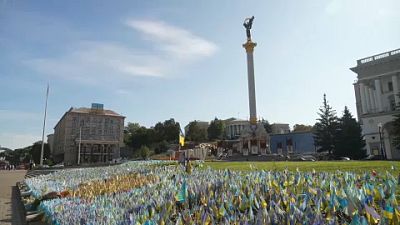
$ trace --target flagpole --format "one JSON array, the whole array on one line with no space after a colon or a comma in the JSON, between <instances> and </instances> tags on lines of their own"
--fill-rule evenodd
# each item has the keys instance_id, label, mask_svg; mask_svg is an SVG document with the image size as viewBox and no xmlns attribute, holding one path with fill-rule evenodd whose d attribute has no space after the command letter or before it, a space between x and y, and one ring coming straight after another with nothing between
<instances>
[{"instance_id":1,"label":"flagpole","mask_svg":"<svg viewBox=\"0 0 400 225\"><path fill-rule=\"evenodd\" d=\"M43 123L42 140L41 150L40 161L40 166L43 166L44 147L44 137L46 122L47 110L47 106L49 90L49 84L47 84L46 99L45 106L44 119Z\"/></svg>"}]
</instances>

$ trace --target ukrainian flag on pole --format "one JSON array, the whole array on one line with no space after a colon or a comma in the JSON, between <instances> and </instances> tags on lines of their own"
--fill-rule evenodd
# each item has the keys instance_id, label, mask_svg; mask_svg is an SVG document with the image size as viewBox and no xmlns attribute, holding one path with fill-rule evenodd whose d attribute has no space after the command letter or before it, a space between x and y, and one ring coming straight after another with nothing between
<instances>
[{"instance_id":1,"label":"ukrainian flag on pole","mask_svg":"<svg viewBox=\"0 0 400 225\"><path fill-rule=\"evenodd\" d=\"M180 130L179 139L179 144L180 146L184 146L185 138L183 134L182 130Z\"/></svg>"}]
</instances>

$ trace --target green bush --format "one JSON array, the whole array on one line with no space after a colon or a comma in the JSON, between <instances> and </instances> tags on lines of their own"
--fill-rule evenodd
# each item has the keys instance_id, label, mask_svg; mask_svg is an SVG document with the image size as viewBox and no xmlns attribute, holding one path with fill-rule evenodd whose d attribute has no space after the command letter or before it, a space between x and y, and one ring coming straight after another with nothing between
<instances>
[{"instance_id":1,"label":"green bush","mask_svg":"<svg viewBox=\"0 0 400 225\"><path fill-rule=\"evenodd\" d=\"M140 147L139 151L140 155L144 160L148 158L150 154L150 149L146 146L144 145Z\"/></svg>"}]
</instances>

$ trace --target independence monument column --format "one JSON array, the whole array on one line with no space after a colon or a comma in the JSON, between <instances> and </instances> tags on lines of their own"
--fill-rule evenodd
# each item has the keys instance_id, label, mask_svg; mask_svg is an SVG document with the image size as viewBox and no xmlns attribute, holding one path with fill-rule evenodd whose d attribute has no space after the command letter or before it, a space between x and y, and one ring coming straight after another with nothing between
<instances>
[{"instance_id":1,"label":"independence monument column","mask_svg":"<svg viewBox=\"0 0 400 225\"><path fill-rule=\"evenodd\" d=\"M254 18L254 15L250 18L246 18L243 25L246 29L247 41L243 45L246 51L247 55L248 86L249 100L250 119L249 124L243 131L240 138L241 142L240 150L244 156L250 155L265 155L270 153L269 144L269 136L264 128L263 124L257 121L256 104L255 89L254 66L253 55L254 47L257 45L251 39L251 34L250 32Z\"/></svg>"},{"instance_id":2,"label":"independence monument column","mask_svg":"<svg viewBox=\"0 0 400 225\"><path fill-rule=\"evenodd\" d=\"M250 117L250 124L253 129L257 126L256 102L255 91L254 65L253 56L253 54L254 48L257 44L251 41L251 34L250 32L254 18L254 16L250 17L252 18L246 18L243 25L246 29L247 39L246 43L242 45L245 49L247 54L247 60L248 82L249 101Z\"/></svg>"}]
</instances>

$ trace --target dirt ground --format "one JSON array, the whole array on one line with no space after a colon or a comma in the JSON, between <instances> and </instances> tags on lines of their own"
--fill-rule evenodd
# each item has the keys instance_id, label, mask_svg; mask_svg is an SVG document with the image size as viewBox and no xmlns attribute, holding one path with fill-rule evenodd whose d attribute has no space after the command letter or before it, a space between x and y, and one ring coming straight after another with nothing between
<instances>
[{"instance_id":1,"label":"dirt ground","mask_svg":"<svg viewBox=\"0 0 400 225\"><path fill-rule=\"evenodd\" d=\"M0 225L21 224L20 218L21 218L20 212L18 209L18 200L16 196L17 190L15 185L17 181L22 181L26 173L26 170L11 170L13 171L0 170Z\"/></svg>"}]
</instances>

